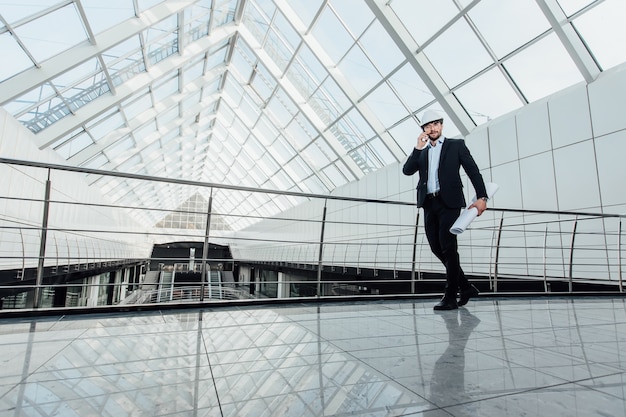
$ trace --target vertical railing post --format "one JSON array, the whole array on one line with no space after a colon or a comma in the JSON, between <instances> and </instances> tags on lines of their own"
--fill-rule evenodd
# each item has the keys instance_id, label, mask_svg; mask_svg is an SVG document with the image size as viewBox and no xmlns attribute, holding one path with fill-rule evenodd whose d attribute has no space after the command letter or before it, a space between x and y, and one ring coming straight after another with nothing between
<instances>
[{"instance_id":1,"label":"vertical railing post","mask_svg":"<svg viewBox=\"0 0 626 417\"><path fill-rule=\"evenodd\" d=\"M25 265L26 261L26 248L22 228L19 229L22 251L22 266L21 273L19 277L22 280L24 280L26 267Z\"/></svg>"},{"instance_id":2,"label":"vertical railing post","mask_svg":"<svg viewBox=\"0 0 626 417\"><path fill-rule=\"evenodd\" d=\"M413 248L412 253L412 258L411 279L411 294L415 293L416 270L417 248L417 244L418 228L420 213L418 208L417 212L415 224L414 229Z\"/></svg>"},{"instance_id":3,"label":"vertical railing post","mask_svg":"<svg viewBox=\"0 0 626 417\"><path fill-rule=\"evenodd\" d=\"M323 264L323 255L324 241L325 225L327 213L327 200L325 200L324 205L322 217L320 238L319 247L318 263L317 280L317 297L321 297L321 287Z\"/></svg>"},{"instance_id":4,"label":"vertical railing post","mask_svg":"<svg viewBox=\"0 0 626 417\"><path fill-rule=\"evenodd\" d=\"M618 278L619 288L620 292L623 292L622 273L621 247L622 224L622 220L621 218L619 219L618 230L617 255L618 265Z\"/></svg>"},{"instance_id":5,"label":"vertical railing post","mask_svg":"<svg viewBox=\"0 0 626 417\"><path fill-rule=\"evenodd\" d=\"M503 211L500 221L496 242L496 250L494 262L494 292L497 293L498 289L498 272L499 258L501 238L502 233L504 216L504 212Z\"/></svg>"},{"instance_id":6,"label":"vertical railing post","mask_svg":"<svg viewBox=\"0 0 626 417\"><path fill-rule=\"evenodd\" d=\"M48 227L49 214L50 196L51 185L50 176L50 170L48 169L47 179L45 185L45 194L42 221L40 245L37 271L33 307L36 309L40 307L41 297L41 291L44 269L45 252L46 246Z\"/></svg>"},{"instance_id":7,"label":"vertical railing post","mask_svg":"<svg viewBox=\"0 0 626 417\"><path fill-rule=\"evenodd\" d=\"M547 243L548 229L548 225L546 225L544 236L543 258L543 270L544 288L544 292L548 292L547 275Z\"/></svg>"},{"instance_id":8,"label":"vertical railing post","mask_svg":"<svg viewBox=\"0 0 626 417\"><path fill-rule=\"evenodd\" d=\"M570 247L569 264L569 285L568 283L570 293L573 292L573 264L574 248L576 233L578 219L576 218L574 222Z\"/></svg>"},{"instance_id":9,"label":"vertical railing post","mask_svg":"<svg viewBox=\"0 0 626 417\"><path fill-rule=\"evenodd\" d=\"M201 277L201 284L200 301L204 301L204 282L206 277L210 291L210 278L207 274L207 261L209 246L210 225L211 221L212 205L212 200L213 188L211 188L208 204L206 225L205 232L204 242L203 247L202 262Z\"/></svg>"}]
</instances>

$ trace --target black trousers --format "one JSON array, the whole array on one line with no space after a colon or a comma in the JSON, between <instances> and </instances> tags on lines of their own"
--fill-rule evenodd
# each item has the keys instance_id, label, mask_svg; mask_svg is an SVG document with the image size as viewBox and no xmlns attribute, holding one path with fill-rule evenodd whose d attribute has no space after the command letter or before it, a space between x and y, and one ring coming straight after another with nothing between
<instances>
[{"instance_id":1,"label":"black trousers","mask_svg":"<svg viewBox=\"0 0 626 417\"><path fill-rule=\"evenodd\" d=\"M447 279L445 290L445 295L455 298L458 291L468 289L470 285L460 265L460 261L458 251L457 236L449 232L449 230L460 214L461 208L448 208L441 200L439 196L434 198L427 198L423 206L424 212L425 231L428 242L432 252L445 266Z\"/></svg>"}]
</instances>

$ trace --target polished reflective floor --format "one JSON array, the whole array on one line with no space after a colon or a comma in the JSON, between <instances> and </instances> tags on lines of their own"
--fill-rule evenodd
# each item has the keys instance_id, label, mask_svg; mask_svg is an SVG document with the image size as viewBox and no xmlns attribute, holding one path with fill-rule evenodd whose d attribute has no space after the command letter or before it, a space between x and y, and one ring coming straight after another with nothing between
<instances>
[{"instance_id":1,"label":"polished reflective floor","mask_svg":"<svg viewBox=\"0 0 626 417\"><path fill-rule=\"evenodd\" d=\"M626 416L626 299L620 297L576 298L549 298L479 299L456 311L436 313L432 309L435 300L380 301L318 304L295 304L252 307L216 307L211 309L0 320L0 416L410 416Z\"/></svg>"}]
</instances>

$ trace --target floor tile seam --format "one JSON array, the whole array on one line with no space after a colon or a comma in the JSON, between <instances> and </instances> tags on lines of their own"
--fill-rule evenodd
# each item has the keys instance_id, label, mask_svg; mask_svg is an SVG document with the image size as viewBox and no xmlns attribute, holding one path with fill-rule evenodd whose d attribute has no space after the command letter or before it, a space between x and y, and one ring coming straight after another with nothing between
<instances>
[{"instance_id":1,"label":"floor tile seam","mask_svg":"<svg viewBox=\"0 0 626 417\"><path fill-rule=\"evenodd\" d=\"M430 403L427 399L422 396L417 392L404 384L399 382L397 379L389 375L385 372L378 369L362 359L355 356L349 352L347 352L339 347L334 346L348 356L352 357L355 361L361 363L366 369L370 369L376 373L382 376L384 380L392 382L397 385L401 387L405 390Z\"/></svg>"},{"instance_id":2,"label":"floor tile seam","mask_svg":"<svg viewBox=\"0 0 626 417\"><path fill-rule=\"evenodd\" d=\"M289 396L291 396L295 393L319 392L320 387L315 387L300 391L288 391L275 394L254 397L252 398L246 398L246 402L252 399L259 401L269 400L269 402ZM414 406L414 403L409 403L407 404L404 403L400 404L396 404L392 407L386 406L379 406L375 408L371 408L363 407L363 410L369 412L373 410L387 410L390 408L407 407ZM344 412L332 414L334 416L349 416L355 414L351 412ZM236 401L232 400L228 402L224 402L224 406L231 406L239 403L242 401ZM418 399L432 405L436 408L436 406L424 398L420 395L416 395ZM328 404L332 402L332 398L329 398L324 401ZM339 390L343 387L340 385L335 385L334 387ZM321 399L316 397L316 401L321 404ZM302 403L309 401L303 398ZM334 397L334 395L330 396Z\"/></svg>"},{"instance_id":3,"label":"floor tile seam","mask_svg":"<svg viewBox=\"0 0 626 417\"><path fill-rule=\"evenodd\" d=\"M503 356L498 356L491 353L492 351L475 350L475 353L479 353L498 361L501 361L504 365L498 368L503 370L510 369L529 369L539 373L543 375L548 376L552 378L556 378L567 382L567 380L561 377L550 374L546 372L543 372L541 367L535 366L529 366L515 361L510 359L511 355L507 354ZM579 365L587 364L583 362ZM481 369L476 370L481 372Z\"/></svg>"},{"instance_id":4,"label":"floor tile seam","mask_svg":"<svg viewBox=\"0 0 626 417\"><path fill-rule=\"evenodd\" d=\"M270 348L286 346L290 346L294 343L282 343L277 345L273 344L267 345L252 345L248 347L245 347L220 351L216 350L211 350L210 353L215 354L230 352L246 351L252 349L256 349L263 350L263 348ZM357 352L373 351L383 349L391 349L411 347L415 346L415 343L409 343L405 344L395 344L392 346L378 346L370 348L358 349L350 350ZM308 345L312 344L325 343L338 347L337 342L355 340L354 338L336 339L332 339L323 337L319 340L312 340L303 343ZM419 346L435 346L444 343L448 344L450 342L446 334L445 338L438 340L429 341L424 343L419 343ZM409 337L415 337L412 335L398 335L396 336ZM296 343L299 345L304 344L301 342ZM346 349L340 348L341 352ZM394 337L392 336L384 336L387 337Z\"/></svg>"},{"instance_id":5,"label":"floor tile seam","mask_svg":"<svg viewBox=\"0 0 626 417\"><path fill-rule=\"evenodd\" d=\"M418 344L421 346L433 346L442 343L450 343L448 333L441 332L441 339L436 341L430 341L423 344L422 343ZM383 337L409 337L413 338L415 337L419 337L420 334L409 334L411 335L403 334L397 334L392 336L386 335ZM344 348L339 348L334 341L338 339L331 339L326 338L322 337L323 340L339 349L341 351L345 352ZM369 349L361 349L353 350L350 352L358 352L373 351L381 349L381 347L377 347ZM315 332L313 330L305 327L300 323L293 321L294 324L304 328L311 333ZM401 348L405 347L414 346L416 345L412 343L411 344L401 345L395 345L394 348L397 347ZM421 335L426 335L435 338L432 334L424 333ZM339 339L340 340L354 340L354 338L346 338L344 339ZM316 331L314 334L319 336Z\"/></svg>"},{"instance_id":6,"label":"floor tile seam","mask_svg":"<svg viewBox=\"0 0 626 417\"><path fill-rule=\"evenodd\" d=\"M221 397L217 385L214 369L214 365L211 361L209 350L207 344L207 336L204 331L199 331L200 338L197 347L199 352L201 347L204 351L204 355L207 362L211 381L211 385L213 386L213 391L216 397L217 404L220 411L220 415L223 416L224 415L223 411ZM199 320L204 319L204 315L202 314Z\"/></svg>"},{"instance_id":7,"label":"floor tile seam","mask_svg":"<svg viewBox=\"0 0 626 417\"><path fill-rule=\"evenodd\" d=\"M604 391L598 387L591 385L585 385L581 382L592 381L596 379L606 378L608 377L622 375L626 376L626 371L622 372L618 372L601 376L597 376L584 379L572 382L577 385L579 385L584 388L593 390L593 391L608 395L622 401L626 402L626 398L615 395L608 391ZM624 388L624 384L619 384L620 387Z\"/></svg>"},{"instance_id":8,"label":"floor tile seam","mask_svg":"<svg viewBox=\"0 0 626 417\"><path fill-rule=\"evenodd\" d=\"M58 348L56 352L34 369L33 370L29 370L26 376L21 376L19 382L13 386L14 388L6 392L0 396L0 401L10 392L21 384L25 383L28 379L37 374L40 370L48 365L52 361L63 351L73 344L79 337L79 335L77 335L66 343L62 347ZM80 334L83 334L90 329L84 329ZM24 367L21 368L24 369Z\"/></svg>"},{"instance_id":9,"label":"floor tile seam","mask_svg":"<svg viewBox=\"0 0 626 417\"><path fill-rule=\"evenodd\" d=\"M122 395L128 398L132 399L134 395L143 393L147 389L151 389L166 390L170 391L175 390L177 386L182 387L182 391L186 391L190 381L181 381L167 386L167 387L161 384L156 384L150 387L143 387L130 389L126 388L121 388L116 391L110 391L87 395L81 394L77 395L75 398L69 399L67 397L50 400L45 401L45 396L41 399L39 399L33 407L40 407L52 404L59 403L63 404L69 401L77 401L90 403L90 400L101 398L108 399L112 396L118 395ZM67 387L67 389L74 393L76 391L71 387ZM202 380L209 383L211 379L207 379Z\"/></svg>"},{"instance_id":10,"label":"floor tile seam","mask_svg":"<svg viewBox=\"0 0 626 417\"><path fill-rule=\"evenodd\" d=\"M575 361L579 362L578 365L582 365L590 363L585 354L585 358L577 357L567 353L559 352L550 349L550 347L543 346L539 346L534 344L524 342L522 341L514 340L510 342L513 342L520 346L514 349L531 349L534 351L541 352L557 356L563 358L568 358ZM557 347L569 347L580 346L582 350L584 350L582 345L571 345L563 345ZM603 362L591 362L597 365L603 365ZM594 343L593 341L588 343Z\"/></svg>"},{"instance_id":11,"label":"floor tile seam","mask_svg":"<svg viewBox=\"0 0 626 417\"><path fill-rule=\"evenodd\" d=\"M539 369L537 365L529 366L520 363L514 360L510 359L510 357L514 357L514 354L509 353L510 348L504 348L500 349L494 349L488 350L476 349L473 351L484 354L498 360L506 360L506 363L510 363L516 365L521 368ZM496 356L491 352L508 352L503 356ZM589 362L581 361L576 365L584 365Z\"/></svg>"},{"instance_id":12,"label":"floor tile seam","mask_svg":"<svg viewBox=\"0 0 626 417\"><path fill-rule=\"evenodd\" d=\"M176 364L176 367L155 369L146 369L134 371L115 371L115 373L106 373L86 374L74 377L72 376L62 378L62 380L87 379L96 378L107 378L113 376L126 376L140 374L145 374L161 372L168 372L174 370L176 371L188 369L195 369L196 365L189 364L191 365L184 367ZM47 370L34 373L29 375L29 379L36 379L36 382L47 382L56 381L60 379L58 376L54 379L50 379L42 378L44 379L34 378L37 376L41 376L47 374L58 374L67 371L71 371L90 370L98 366L92 366L86 365L81 367Z\"/></svg>"},{"instance_id":13,"label":"floor tile seam","mask_svg":"<svg viewBox=\"0 0 626 417\"><path fill-rule=\"evenodd\" d=\"M447 405L439 408L449 413L453 416L455 415L447 410L449 409L466 405L477 404L482 402L489 401L500 398L502 398L530 393L537 391L542 391L550 388L554 388L573 384L574 383L563 379L563 382L534 387L533 388L521 389L504 393L483 397L474 400L464 401L454 404Z\"/></svg>"},{"instance_id":14,"label":"floor tile seam","mask_svg":"<svg viewBox=\"0 0 626 417\"><path fill-rule=\"evenodd\" d=\"M270 402L276 399L280 399L295 393L310 392L319 392L320 387L312 388L301 391L289 391L282 393L255 397L251 398L247 397L245 401L255 400L258 401L270 400ZM377 410L385 411L390 408L394 408L415 406L415 403L409 403L407 404L403 403L401 404L394 404L394 406L379 406L375 408L371 408L363 407L363 410L369 412ZM349 416L356 415L352 412L343 412L332 414L332 416ZM432 405L436 408L436 406L421 396L416 393L416 397L420 400ZM224 406L231 406L242 402L240 401L230 401L224 403ZM326 403L331 403L333 398L330 398L325 400ZM311 400L304 399L300 400L305 404ZM339 385L335 385L335 388L340 389L343 387ZM320 397L315 399L319 403L321 402Z\"/></svg>"}]
</instances>

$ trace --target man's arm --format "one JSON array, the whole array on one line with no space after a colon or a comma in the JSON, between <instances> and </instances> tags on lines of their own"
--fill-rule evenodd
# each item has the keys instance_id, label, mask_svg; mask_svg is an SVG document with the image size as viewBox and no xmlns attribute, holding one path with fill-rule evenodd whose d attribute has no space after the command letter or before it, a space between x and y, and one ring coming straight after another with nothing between
<instances>
[{"instance_id":1,"label":"man's arm","mask_svg":"<svg viewBox=\"0 0 626 417\"><path fill-rule=\"evenodd\" d=\"M460 161L474 188L477 200L468 207L469 208L475 207L478 211L478 217L487 209L487 199L488 197L485 184L482 176L478 167L469 150L463 141L460 151Z\"/></svg>"},{"instance_id":2,"label":"man's arm","mask_svg":"<svg viewBox=\"0 0 626 417\"><path fill-rule=\"evenodd\" d=\"M406 175L412 175L419 170L420 155L423 149L427 146L428 142L428 136L425 132L421 132L417 138L417 142L411 154L405 163L403 167L403 173Z\"/></svg>"}]
</instances>

